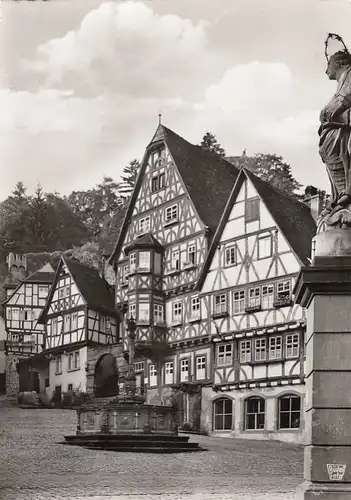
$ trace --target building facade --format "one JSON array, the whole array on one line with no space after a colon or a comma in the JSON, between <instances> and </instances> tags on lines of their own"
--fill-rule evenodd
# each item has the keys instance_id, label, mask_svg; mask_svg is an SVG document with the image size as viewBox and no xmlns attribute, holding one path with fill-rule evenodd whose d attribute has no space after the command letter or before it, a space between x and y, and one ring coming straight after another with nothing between
<instances>
[{"instance_id":1,"label":"building facade","mask_svg":"<svg viewBox=\"0 0 351 500\"><path fill-rule=\"evenodd\" d=\"M43 353L48 361L49 382L46 392L47 396L55 401L61 401L64 394L73 392L86 393L89 370L89 348L117 344L119 340L118 323L118 315L115 310L112 291L107 282L99 274L97 270L74 261L62 257L57 268L47 301L39 319L39 323L46 326L46 332L45 349Z\"/></svg>"},{"instance_id":2,"label":"building facade","mask_svg":"<svg viewBox=\"0 0 351 500\"><path fill-rule=\"evenodd\" d=\"M121 324L121 336L127 351L126 316L136 318L136 346L141 354L144 346L156 341L167 342L171 349L163 360L161 369L152 356L137 358L135 368L140 384L144 384L148 401L173 401L179 411L179 423L218 434L299 441L303 433L302 411L304 400L304 341L305 323L303 309L293 304L292 290L299 267L307 264L315 225L308 206L280 193L244 169L240 170L225 160L186 141L160 124L146 151L118 240L110 259L116 271L116 306L124 319Z\"/></svg>"}]
</instances>

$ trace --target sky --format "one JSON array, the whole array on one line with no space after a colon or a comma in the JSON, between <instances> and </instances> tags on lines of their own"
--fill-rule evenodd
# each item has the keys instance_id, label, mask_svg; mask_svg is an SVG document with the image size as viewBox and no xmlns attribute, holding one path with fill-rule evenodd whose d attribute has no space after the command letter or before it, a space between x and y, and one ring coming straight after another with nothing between
<instances>
[{"instance_id":1,"label":"sky","mask_svg":"<svg viewBox=\"0 0 351 500\"><path fill-rule=\"evenodd\" d=\"M248 154L276 153L291 165L293 174L304 185L310 184L329 191L327 175L318 154L318 121L320 112L336 90L335 82L330 82L325 74L324 41L328 32L339 32L351 50L351 2L347 0L150 0L142 1L50 0L46 2L1 2L0 10L0 200L6 199L18 181L22 181L31 193L39 182L45 190L67 194L74 190L89 189L107 175L119 182L123 166L134 158L141 159L158 125L158 114L162 112L162 123L192 143L198 144L206 131L214 132L229 156L240 155L245 148Z\"/></svg>"}]
</instances>

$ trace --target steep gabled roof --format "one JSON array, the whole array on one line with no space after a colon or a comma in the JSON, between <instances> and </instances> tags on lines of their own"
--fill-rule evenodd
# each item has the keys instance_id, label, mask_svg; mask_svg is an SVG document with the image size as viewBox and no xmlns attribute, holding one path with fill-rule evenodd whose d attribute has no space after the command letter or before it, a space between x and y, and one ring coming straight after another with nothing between
<instances>
[{"instance_id":1,"label":"steep gabled roof","mask_svg":"<svg viewBox=\"0 0 351 500\"><path fill-rule=\"evenodd\" d=\"M163 125L159 125L153 138L148 146L142 162L135 188L133 192L116 246L110 258L110 263L120 250L134 206L137 197L142 183L149 152L154 146L163 142L168 148L196 210L204 225L210 228L210 236L214 234L232 188L239 174L239 169L216 154L190 143Z\"/></svg>"},{"instance_id":2,"label":"steep gabled roof","mask_svg":"<svg viewBox=\"0 0 351 500\"><path fill-rule=\"evenodd\" d=\"M40 316L41 322L47 314L59 276L60 270L65 263L73 279L87 306L94 310L117 317L119 316L114 306L114 296L113 292L105 279L101 277L96 269L82 264L76 261L75 261L62 257L56 271L55 277L45 306Z\"/></svg>"},{"instance_id":3,"label":"steep gabled roof","mask_svg":"<svg viewBox=\"0 0 351 500\"><path fill-rule=\"evenodd\" d=\"M103 227L100 234L99 239L99 244L102 254L106 257L111 255L114 249L117 239L118 241L119 236L123 223L124 217L126 213L127 209L127 202L126 204L117 208L111 217L107 216L103 223Z\"/></svg>"},{"instance_id":4,"label":"steep gabled roof","mask_svg":"<svg viewBox=\"0 0 351 500\"><path fill-rule=\"evenodd\" d=\"M258 195L268 210L275 221L277 226L287 241L291 249L299 261L301 265L309 265L309 260L311 253L311 245L313 236L316 234L316 224L307 205L279 191L266 182L260 179L247 169L242 168L239 176L227 203L217 230L211 245L197 284L197 288L200 289L204 281L228 218L243 182L246 178L250 180L254 186Z\"/></svg>"}]
</instances>

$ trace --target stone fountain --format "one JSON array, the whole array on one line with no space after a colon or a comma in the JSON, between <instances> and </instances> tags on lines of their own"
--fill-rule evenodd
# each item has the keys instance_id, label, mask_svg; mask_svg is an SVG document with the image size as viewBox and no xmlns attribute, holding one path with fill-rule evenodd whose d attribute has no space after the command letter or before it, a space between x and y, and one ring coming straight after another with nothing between
<instances>
[{"instance_id":1,"label":"stone fountain","mask_svg":"<svg viewBox=\"0 0 351 500\"><path fill-rule=\"evenodd\" d=\"M64 444L82 446L86 448L119 451L133 451L138 452L169 453L193 451L201 450L197 443L189 442L189 436L179 436L175 409L170 406L154 405L146 404L143 396L137 393L136 380L133 361L134 354L136 322L131 317L127 322L129 345L129 362L124 369L120 370L118 396L111 398L94 398L77 409L77 426L76 435L65 436Z\"/></svg>"}]
</instances>

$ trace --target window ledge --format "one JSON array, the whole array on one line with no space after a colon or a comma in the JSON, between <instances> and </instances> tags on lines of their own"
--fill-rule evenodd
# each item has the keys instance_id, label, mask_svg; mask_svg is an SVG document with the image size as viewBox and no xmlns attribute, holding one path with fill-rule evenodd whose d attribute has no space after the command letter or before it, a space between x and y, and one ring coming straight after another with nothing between
<instances>
[{"instance_id":1,"label":"window ledge","mask_svg":"<svg viewBox=\"0 0 351 500\"><path fill-rule=\"evenodd\" d=\"M60 372L55 372L55 375L62 375L62 371L58 371Z\"/></svg>"},{"instance_id":2,"label":"window ledge","mask_svg":"<svg viewBox=\"0 0 351 500\"><path fill-rule=\"evenodd\" d=\"M182 320L175 320L177 321L173 321L171 324L172 327L177 326L183 325L182 324Z\"/></svg>"},{"instance_id":3,"label":"window ledge","mask_svg":"<svg viewBox=\"0 0 351 500\"><path fill-rule=\"evenodd\" d=\"M183 270L191 270L196 268L198 266L194 263L183 263Z\"/></svg>"},{"instance_id":4,"label":"window ledge","mask_svg":"<svg viewBox=\"0 0 351 500\"><path fill-rule=\"evenodd\" d=\"M201 318L199 317L190 317L188 320L188 322L193 323L202 321L201 320Z\"/></svg>"},{"instance_id":5,"label":"window ledge","mask_svg":"<svg viewBox=\"0 0 351 500\"><path fill-rule=\"evenodd\" d=\"M234 366L232 361L231 363L221 364L216 363L215 366L217 368L233 367ZM247 362L246 364L248 364Z\"/></svg>"},{"instance_id":6,"label":"window ledge","mask_svg":"<svg viewBox=\"0 0 351 500\"><path fill-rule=\"evenodd\" d=\"M253 313L256 312L261 311L262 307L261 305L257 305L253 306L249 306L245 308L245 312L249 313Z\"/></svg>"},{"instance_id":7,"label":"window ledge","mask_svg":"<svg viewBox=\"0 0 351 500\"><path fill-rule=\"evenodd\" d=\"M150 325L150 320L137 320L136 323L138 325Z\"/></svg>"},{"instance_id":8,"label":"window ledge","mask_svg":"<svg viewBox=\"0 0 351 500\"><path fill-rule=\"evenodd\" d=\"M212 318L214 318L227 317L229 313L227 312L229 311L225 311L223 312L213 312L211 315Z\"/></svg>"},{"instance_id":9,"label":"window ledge","mask_svg":"<svg viewBox=\"0 0 351 500\"><path fill-rule=\"evenodd\" d=\"M178 223L179 221L179 220L177 217L176 219L172 219L164 222L164 227L167 227Z\"/></svg>"},{"instance_id":10,"label":"window ledge","mask_svg":"<svg viewBox=\"0 0 351 500\"><path fill-rule=\"evenodd\" d=\"M274 302L273 305L274 308L287 307L292 305L293 303L294 302L290 299L286 300L283 300Z\"/></svg>"},{"instance_id":11,"label":"window ledge","mask_svg":"<svg viewBox=\"0 0 351 500\"><path fill-rule=\"evenodd\" d=\"M80 370L80 367L78 367L76 368L68 369L67 371L68 373L78 371Z\"/></svg>"},{"instance_id":12,"label":"window ledge","mask_svg":"<svg viewBox=\"0 0 351 500\"><path fill-rule=\"evenodd\" d=\"M169 269L171 270L167 270L164 274L166 276L170 276L175 275L180 273L182 271L179 269Z\"/></svg>"}]
</instances>

